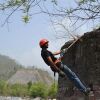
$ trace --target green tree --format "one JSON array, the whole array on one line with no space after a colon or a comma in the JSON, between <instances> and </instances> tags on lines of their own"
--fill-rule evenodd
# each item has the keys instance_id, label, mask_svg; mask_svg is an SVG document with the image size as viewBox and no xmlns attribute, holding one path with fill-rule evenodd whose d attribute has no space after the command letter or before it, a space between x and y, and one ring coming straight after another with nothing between
<instances>
[{"instance_id":1,"label":"green tree","mask_svg":"<svg viewBox=\"0 0 100 100\"><path fill-rule=\"evenodd\" d=\"M39 96L44 98L45 97L47 96L47 89L46 85L40 82L36 83L33 83L30 89L30 95L31 97L35 97Z\"/></svg>"},{"instance_id":2,"label":"green tree","mask_svg":"<svg viewBox=\"0 0 100 100\"><path fill-rule=\"evenodd\" d=\"M0 80L0 94L6 96L9 94L10 90L9 86L6 81Z\"/></svg>"},{"instance_id":3,"label":"green tree","mask_svg":"<svg viewBox=\"0 0 100 100\"><path fill-rule=\"evenodd\" d=\"M52 98L55 98L57 93L58 87L56 83L52 84L49 88L48 92L48 96Z\"/></svg>"},{"instance_id":4,"label":"green tree","mask_svg":"<svg viewBox=\"0 0 100 100\"><path fill-rule=\"evenodd\" d=\"M10 85L10 95L15 96L21 96L21 97L29 95L28 94L28 90L26 85L18 84L12 84L14 85Z\"/></svg>"},{"instance_id":5,"label":"green tree","mask_svg":"<svg viewBox=\"0 0 100 100\"><path fill-rule=\"evenodd\" d=\"M30 81L26 84L28 85L28 91L30 89L32 85L32 81Z\"/></svg>"},{"instance_id":6,"label":"green tree","mask_svg":"<svg viewBox=\"0 0 100 100\"><path fill-rule=\"evenodd\" d=\"M3 92L6 82L2 80L0 80L0 94L3 94Z\"/></svg>"}]
</instances>

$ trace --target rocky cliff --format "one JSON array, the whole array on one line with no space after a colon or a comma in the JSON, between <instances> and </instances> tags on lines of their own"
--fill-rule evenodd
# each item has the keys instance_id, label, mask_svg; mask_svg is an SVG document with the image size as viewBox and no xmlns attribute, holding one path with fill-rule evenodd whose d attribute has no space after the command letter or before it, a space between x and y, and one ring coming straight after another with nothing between
<instances>
[{"instance_id":1,"label":"rocky cliff","mask_svg":"<svg viewBox=\"0 0 100 100\"><path fill-rule=\"evenodd\" d=\"M95 97L95 100L98 100L100 99L100 29L97 29L97 30L90 32L86 33L76 42L72 45L64 55L62 62L70 67L79 77L86 86L90 86L94 91ZM59 77L58 82L58 91L57 100L86 100L84 94L80 93L73 84L66 78L68 77L64 78ZM74 42L72 41L68 41L61 49L66 48ZM94 99L90 99L93 100L94 100Z\"/></svg>"}]
</instances>

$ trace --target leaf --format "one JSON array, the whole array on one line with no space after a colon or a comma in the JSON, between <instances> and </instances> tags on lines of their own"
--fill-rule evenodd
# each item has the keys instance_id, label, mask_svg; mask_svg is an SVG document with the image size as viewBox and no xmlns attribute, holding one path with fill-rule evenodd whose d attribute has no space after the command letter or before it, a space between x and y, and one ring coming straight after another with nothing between
<instances>
[{"instance_id":1,"label":"leaf","mask_svg":"<svg viewBox=\"0 0 100 100\"><path fill-rule=\"evenodd\" d=\"M15 2L16 4L20 4L21 2L21 0L16 0Z\"/></svg>"},{"instance_id":2,"label":"leaf","mask_svg":"<svg viewBox=\"0 0 100 100\"><path fill-rule=\"evenodd\" d=\"M28 23L30 18L29 17L27 14L26 16L22 16L24 17L22 18L25 23Z\"/></svg>"}]
</instances>

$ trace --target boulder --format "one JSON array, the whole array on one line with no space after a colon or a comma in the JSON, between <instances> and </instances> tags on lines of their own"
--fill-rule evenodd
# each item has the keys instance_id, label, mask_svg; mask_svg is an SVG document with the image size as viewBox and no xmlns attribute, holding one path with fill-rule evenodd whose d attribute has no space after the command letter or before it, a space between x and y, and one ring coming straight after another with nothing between
<instances>
[{"instance_id":1,"label":"boulder","mask_svg":"<svg viewBox=\"0 0 100 100\"><path fill-rule=\"evenodd\" d=\"M91 87L94 92L93 92L95 95L95 100L99 100L100 98L100 29L98 29L91 32L84 33L84 35L80 37L79 38L68 50L64 55L62 62L68 66L77 74L80 79L87 87ZM58 89L57 100L87 100L85 99L90 100L88 96L88 98L75 87L73 83L69 81L67 77L63 78L59 77L58 82ZM67 48L75 41L73 40L66 42L62 47L61 49Z\"/></svg>"}]
</instances>

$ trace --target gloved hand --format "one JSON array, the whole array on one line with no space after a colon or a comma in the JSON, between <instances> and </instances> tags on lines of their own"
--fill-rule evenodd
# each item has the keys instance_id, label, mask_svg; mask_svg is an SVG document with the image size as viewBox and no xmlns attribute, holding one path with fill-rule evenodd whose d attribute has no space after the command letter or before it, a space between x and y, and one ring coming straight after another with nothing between
<instances>
[{"instance_id":1,"label":"gloved hand","mask_svg":"<svg viewBox=\"0 0 100 100\"><path fill-rule=\"evenodd\" d=\"M62 58L64 55L67 51L66 49L62 49L60 55Z\"/></svg>"},{"instance_id":2,"label":"gloved hand","mask_svg":"<svg viewBox=\"0 0 100 100\"><path fill-rule=\"evenodd\" d=\"M64 77L65 77L65 73L63 71L59 71L59 76Z\"/></svg>"},{"instance_id":3,"label":"gloved hand","mask_svg":"<svg viewBox=\"0 0 100 100\"><path fill-rule=\"evenodd\" d=\"M66 49L62 49L61 51L62 53L66 53L67 50Z\"/></svg>"}]
</instances>

